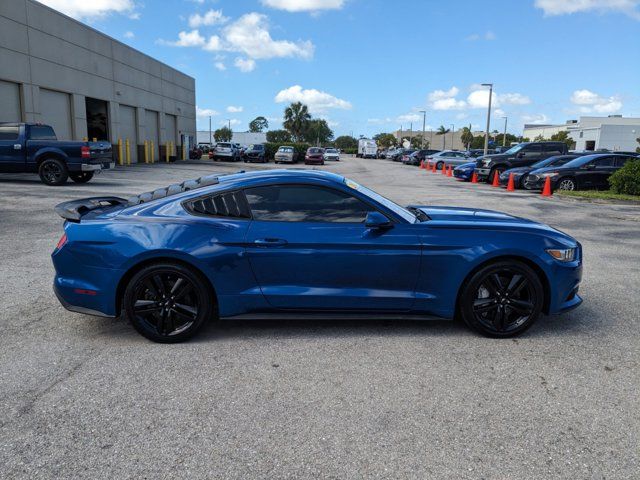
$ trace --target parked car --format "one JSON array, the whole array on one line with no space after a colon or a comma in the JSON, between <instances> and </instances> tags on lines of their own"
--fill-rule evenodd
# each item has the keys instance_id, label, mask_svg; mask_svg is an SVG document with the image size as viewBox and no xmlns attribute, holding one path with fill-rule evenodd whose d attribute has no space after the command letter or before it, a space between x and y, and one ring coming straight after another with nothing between
<instances>
[{"instance_id":1,"label":"parked car","mask_svg":"<svg viewBox=\"0 0 640 480\"><path fill-rule=\"evenodd\" d=\"M403 156L406 149L404 148L399 147L394 150L391 154L390 159L395 162L401 161Z\"/></svg>"},{"instance_id":2,"label":"parked car","mask_svg":"<svg viewBox=\"0 0 640 480\"><path fill-rule=\"evenodd\" d=\"M473 174L475 170L476 163L477 162L474 161L470 162L464 163L454 168L453 172L453 176L458 179L465 181L471 181Z\"/></svg>"},{"instance_id":3,"label":"parked car","mask_svg":"<svg viewBox=\"0 0 640 480\"><path fill-rule=\"evenodd\" d=\"M513 174L515 188L524 188L524 180L529 173L540 168L561 166L578 157L582 154L571 154L567 155L560 155L547 158L527 167L519 167L506 170L499 175L499 183L502 185L507 185L511 174Z\"/></svg>"},{"instance_id":4,"label":"parked car","mask_svg":"<svg viewBox=\"0 0 640 480\"><path fill-rule=\"evenodd\" d=\"M340 159L340 155L337 149L333 148L326 148L324 151L324 159L326 160L339 161Z\"/></svg>"},{"instance_id":5,"label":"parked car","mask_svg":"<svg viewBox=\"0 0 640 480\"><path fill-rule=\"evenodd\" d=\"M115 166L112 154L112 145L108 142L58 141L52 126L35 123L0 123L0 173L38 173L41 181L47 185L56 186L62 185L70 178L77 183L85 183L91 180L95 174Z\"/></svg>"},{"instance_id":6,"label":"parked car","mask_svg":"<svg viewBox=\"0 0 640 480\"><path fill-rule=\"evenodd\" d=\"M315 164L320 165L324 165L324 149L317 147L311 147L307 149L305 157L305 164L308 165Z\"/></svg>"},{"instance_id":7,"label":"parked car","mask_svg":"<svg viewBox=\"0 0 640 480\"><path fill-rule=\"evenodd\" d=\"M506 153L484 156L478 159L476 165L477 180L491 182L496 174L500 174L504 171L511 168L528 166L552 156L565 155L569 152L566 144L562 142L525 142L510 148Z\"/></svg>"},{"instance_id":8,"label":"parked car","mask_svg":"<svg viewBox=\"0 0 640 480\"><path fill-rule=\"evenodd\" d=\"M245 163L252 162L267 163L268 161L266 154L265 148L264 144L253 144L248 147L244 152L243 156L243 160Z\"/></svg>"},{"instance_id":9,"label":"parked car","mask_svg":"<svg viewBox=\"0 0 640 480\"><path fill-rule=\"evenodd\" d=\"M431 164L435 163L437 170L441 170L445 166L456 166L461 165L468 162L470 157L468 156L466 152L454 150L446 150L427 156L426 161Z\"/></svg>"},{"instance_id":10,"label":"parked car","mask_svg":"<svg viewBox=\"0 0 640 480\"><path fill-rule=\"evenodd\" d=\"M218 142L215 147L211 150L209 154L209 158L215 161L221 160L234 161L240 161L240 153L234 144L227 142Z\"/></svg>"},{"instance_id":11,"label":"parked car","mask_svg":"<svg viewBox=\"0 0 640 480\"><path fill-rule=\"evenodd\" d=\"M525 177L524 186L527 190L542 189L547 178L551 178L551 189L569 191L589 189L609 189L608 178L615 172L621 168L627 161L637 159L636 155L615 154L607 153L581 156L561 166L554 166L538 169L531 172Z\"/></svg>"},{"instance_id":12,"label":"parked car","mask_svg":"<svg viewBox=\"0 0 640 480\"><path fill-rule=\"evenodd\" d=\"M103 197L68 201L55 207L64 220L64 234L51 255L55 270L54 291L64 308L86 314L127 318L139 333L154 341L168 343L182 342L196 334L205 324L220 317L263 316L280 319L305 313L320 315L338 314L343 318L367 312L375 316L414 315L418 318L462 318L470 328L490 337L511 337L528 329L542 313L556 315L581 305L578 289L582 278L582 247L574 238L546 225L494 211L455 207L401 206L352 181L332 173L316 171L270 170L199 178L126 199Z\"/></svg>"},{"instance_id":13,"label":"parked car","mask_svg":"<svg viewBox=\"0 0 640 480\"><path fill-rule=\"evenodd\" d=\"M417 151L414 149L405 149L402 154L399 158L398 161L401 161L403 164L409 161L409 159L410 155L411 155Z\"/></svg>"},{"instance_id":14,"label":"parked car","mask_svg":"<svg viewBox=\"0 0 640 480\"><path fill-rule=\"evenodd\" d=\"M195 160L196 159L201 159L203 152L199 147L195 147L189 150L189 159Z\"/></svg>"},{"instance_id":15,"label":"parked car","mask_svg":"<svg viewBox=\"0 0 640 480\"><path fill-rule=\"evenodd\" d=\"M293 146L280 146L276 152L274 156L275 162L276 164L283 163L297 163L297 154Z\"/></svg>"}]
</instances>

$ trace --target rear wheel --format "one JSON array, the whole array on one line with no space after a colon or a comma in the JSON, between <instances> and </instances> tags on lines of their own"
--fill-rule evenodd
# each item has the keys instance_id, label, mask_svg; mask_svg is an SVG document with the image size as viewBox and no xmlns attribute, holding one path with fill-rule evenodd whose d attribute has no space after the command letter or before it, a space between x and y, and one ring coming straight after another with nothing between
<instances>
[{"instance_id":1,"label":"rear wheel","mask_svg":"<svg viewBox=\"0 0 640 480\"><path fill-rule=\"evenodd\" d=\"M42 161L38 171L41 181L47 185L54 186L58 186L63 184L67 181L69 174L65 164L60 160L53 158L47 158Z\"/></svg>"},{"instance_id":2,"label":"rear wheel","mask_svg":"<svg viewBox=\"0 0 640 480\"><path fill-rule=\"evenodd\" d=\"M90 181L93 177L94 176L94 172L91 171L87 172L72 173L69 175L72 180L77 183L86 183Z\"/></svg>"},{"instance_id":3,"label":"rear wheel","mask_svg":"<svg viewBox=\"0 0 640 480\"><path fill-rule=\"evenodd\" d=\"M573 191L577 190L577 186L575 180L572 178L566 177L561 179L560 179L557 184L558 186L558 190L569 191Z\"/></svg>"},{"instance_id":4,"label":"rear wheel","mask_svg":"<svg viewBox=\"0 0 640 480\"><path fill-rule=\"evenodd\" d=\"M539 316L544 302L544 296L542 284L536 272L521 261L497 261L482 268L477 272L465 283L459 299L459 310L466 324L483 335L494 337L510 337L520 334L532 325Z\"/></svg>"},{"instance_id":5,"label":"rear wheel","mask_svg":"<svg viewBox=\"0 0 640 480\"><path fill-rule=\"evenodd\" d=\"M126 288L124 296L124 311L136 330L150 340L162 343L177 343L188 339L195 335L205 322L211 316L213 300L205 282L201 277L190 269L179 264L165 263L157 263L146 267L132 277Z\"/></svg>"},{"instance_id":6,"label":"rear wheel","mask_svg":"<svg viewBox=\"0 0 640 480\"><path fill-rule=\"evenodd\" d=\"M444 166L444 162L440 161L436 163L436 169L438 170L442 170Z\"/></svg>"}]
</instances>

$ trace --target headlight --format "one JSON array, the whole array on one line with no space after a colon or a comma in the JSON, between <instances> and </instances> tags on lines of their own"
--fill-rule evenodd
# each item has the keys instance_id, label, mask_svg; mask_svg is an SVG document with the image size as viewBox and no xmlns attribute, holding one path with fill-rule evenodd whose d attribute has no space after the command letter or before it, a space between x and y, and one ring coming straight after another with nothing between
<instances>
[{"instance_id":1,"label":"headlight","mask_svg":"<svg viewBox=\"0 0 640 480\"><path fill-rule=\"evenodd\" d=\"M568 249L547 249L546 251L555 259L562 262L572 262L575 258L576 252L576 248L570 248Z\"/></svg>"},{"instance_id":2,"label":"headlight","mask_svg":"<svg viewBox=\"0 0 640 480\"><path fill-rule=\"evenodd\" d=\"M548 173L543 173L540 175L544 178L549 177L553 177L558 176L558 172L546 172Z\"/></svg>"}]
</instances>

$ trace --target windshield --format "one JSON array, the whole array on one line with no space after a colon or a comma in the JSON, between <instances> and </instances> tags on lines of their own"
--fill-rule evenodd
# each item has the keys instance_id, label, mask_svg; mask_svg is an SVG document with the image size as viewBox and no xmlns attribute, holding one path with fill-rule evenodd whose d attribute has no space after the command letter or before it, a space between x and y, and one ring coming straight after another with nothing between
<instances>
[{"instance_id":1,"label":"windshield","mask_svg":"<svg viewBox=\"0 0 640 480\"><path fill-rule=\"evenodd\" d=\"M535 163L530 167L534 169L541 168L548 166L558 166L563 165L576 157L563 157L553 156Z\"/></svg>"},{"instance_id":2,"label":"windshield","mask_svg":"<svg viewBox=\"0 0 640 480\"><path fill-rule=\"evenodd\" d=\"M308 151L308 153L316 154L317 153L322 153L322 149L318 148L309 148Z\"/></svg>"},{"instance_id":3,"label":"windshield","mask_svg":"<svg viewBox=\"0 0 640 480\"><path fill-rule=\"evenodd\" d=\"M408 210L400 206L376 192L353 181L345 178L344 183L348 186L354 189L387 208L405 220L410 223L414 223L417 221L417 217Z\"/></svg>"},{"instance_id":4,"label":"windshield","mask_svg":"<svg viewBox=\"0 0 640 480\"><path fill-rule=\"evenodd\" d=\"M330 148L325 150L326 153L337 153L336 149Z\"/></svg>"},{"instance_id":5,"label":"windshield","mask_svg":"<svg viewBox=\"0 0 640 480\"><path fill-rule=\"evenodd\" d=\"M520 144L511 148L505 152L503 153L508 154L514 154L519 152L525 146L524 144Z\"/></svg>"},{"instance_id":6,"label":"windshield","mask_svg":"<svg viewBox=\"0 0 640 480\"><path fill-rule=\"evenodd\" d=\"M284 153L291 153L293 152L293 148L291 147L280 147L278 151Z\"/></svg>"},{"instance_id":7,"label":"windshield","mask_svg":"<svg viewBox=\"0 0 640 480\"><path fill-rule=\"evenodd\" d=\"M254 144L256 145L252 145L248 148L251 150L261 150L263 149L263 145L261 144Z\"/></svg>"}]
</instances>

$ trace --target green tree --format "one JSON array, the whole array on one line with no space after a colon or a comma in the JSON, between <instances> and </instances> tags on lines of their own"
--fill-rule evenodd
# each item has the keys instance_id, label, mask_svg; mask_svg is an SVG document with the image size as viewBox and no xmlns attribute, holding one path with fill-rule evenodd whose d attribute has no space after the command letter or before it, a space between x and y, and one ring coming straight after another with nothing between
<instances>
[{"instance_id":1,"label":"green tree","mask_svg":"<svg viewBox=\"0 0 640 480\"><path fill-rule=\"evenodd\" d=\"M533 141L536 142L542 142L547 140L541 134L537 136L536 136Z\"/></svg>"},{"instance_id":2,"label":"green tree","mask_svg":"<svg viewBox=\"0 0 640 480\"><path fill-rule=\"evenodd\" d=\"M249 131L252 132L261 132L268 129L269 125L267 120L266 118L262 116L258 116L253 120L249 123Z\"/></svg>"},{"instance_id":3,"label":"green tree","mask_svg":"<svg viewBox=\"0 0 640 480\"><path fill-rule=\"evenodd\" d=\"M462 129L461 136L461 140L465 145L466 149L469 150L474 139L474 137L469 127L463 127Z\"/></svg>"},{"instance_id":4,"label":"green tree","mask_svg":"<svg viewBox=\"0 0 640 480\"><path fill-rule=\"evenodd\" d=\"M450 132L450 129L447 129L442 125L437 129L436 134L442 136L443 142L443 150L445 149L446 141L446 134Z\"/></svg>"},{"instance_id":5,"label":"green tree","mask_svg":"<svg viewBox=\"0 0 640 480\"><path fill-rule=\"evenodd\" d=\"M519 137L516 136L512 134L507 133L506 136L506 141L505 145L508 146L512 143L518 143ZM503 145L503 140L504 134L500 133L502 134L497 135L495 140L497 145Z\"/></svg>"},{"instance_id":6,"label":"green tree","mask_svg":"<svg viewBox=\"0 0 640 480\"><path fill-rule=\"evenodd\" d=\"M375 140L377 144L380 148L389 148L393 146L397 145L397 139L394 134L388 133L380 133L373 136L373 140Z\"/></svg>"},{"instance_id":7,"label":"green tree","mask_svg":"<svg viewBox=\"0 0 640 480\"><path fill-rule=\"evenodd\" d=\"M561 131L557 133L552 135L550 139L553 141L563 142L563 143L567 144L568 148L571 149L575 147L575 143L574 141L569 135L567 131Z\"/></svg>"},{"instance_id":8,"label":"green tree","mask_svg":"<svg viewBox=\"0 0 640 480\"><path fill-rule=\"evenodd\" d=\"M423 143L422 138L421 136L415 136L410 139L411 147L412 148L418 149L422 148ZM429 141L425 140L424 144L424 148L429 148Z\"/></svg>"},{"instance_id":9,"label":"green tree","mask_svg":"<svg viewBox=\"0 0 640 480\"><path fill-rule=\"evenodd\" d=\"M354 137L345 135L346 136L340 136L335 139L334 143L335 147L344 150L348 149L357 148L358 142Z\"/></svg>"},{"instance_id":10,"label":"green tree","mask_svg":"<svg viewBox=\"0 0 640 480\"><path fill-rule=\"evenodd\" d=\"M283 127L288 131L289 131L293 139L298 142L302 140L304 135L307 130L309 121L311 120L311 116L308 111L308 107L300 102L296 102L291 104L285 109Z\"/></svg>"},{"instance_id":11,"label":"green tree","mask_svg":"<svg viewBox=\"0 0 640 480\"><path fill-rule=\"evenodd\" d=\"M307 122L307 126L301 138L307 143L312 144L323 145L333 140L334 135L326 120L322 119L312 119Z\"/></svg>"},{"instance_id":12,"label":"green tree","mask_svg":"<svg viewBox=\"0 0 640 480\"><path fill-rule=\"evenodd\" d=\"M637 153L640 153L640 147L637 147L636 150ZM637 143L639 143L640 145L640 137L636 139Z\"/></svg>"},{"instance_id":13,"label":"green tree","mask_svg":"<svg viewBox=\"0 0 640 480\"><path fill-rule=\"evenodd\" d=\"M225 126L214 131L214 138L216 142L230 142L232 138L233 134L232 130L229 128Z\"/></svg>"},{"instance_id":14,"label":"green tree","mask_svg":"<svg viewBox=\"0 0 640 480\"><path fill-rule=\"evenodd\" d=\"M286 130L279 129L281 130L272 130L267 132L266 135L267 142L274 143L283 143L292 142L291 134Z\"/></svg>"}]
</instances>

